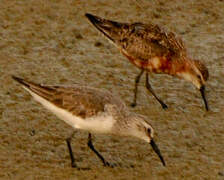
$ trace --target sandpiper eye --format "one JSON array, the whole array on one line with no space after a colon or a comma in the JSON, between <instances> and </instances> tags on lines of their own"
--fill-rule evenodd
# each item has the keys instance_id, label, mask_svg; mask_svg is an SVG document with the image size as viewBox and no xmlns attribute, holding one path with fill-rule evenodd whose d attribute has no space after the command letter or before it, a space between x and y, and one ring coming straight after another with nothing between
<instances>
[{"instance_id":1,"label":"sandpiper eye","mask_svg":"<svg viewBox=\"0 0 224 180\"><path fill-rule=\"evenodd\" d=\"M151 135L151 129L149 128L147 130L149 135L150 133Z\"/></svg>"},{"instance_id":2,"label":"sandpiper eye","mask_svg":"<svg viewBox=\"0 0 224 180\"><path fill-rule=\"evenodd\" d=\"M196 76L198 77L196 78L201 79L201 76L199 75Z\"/></svg>"}]
</instances>

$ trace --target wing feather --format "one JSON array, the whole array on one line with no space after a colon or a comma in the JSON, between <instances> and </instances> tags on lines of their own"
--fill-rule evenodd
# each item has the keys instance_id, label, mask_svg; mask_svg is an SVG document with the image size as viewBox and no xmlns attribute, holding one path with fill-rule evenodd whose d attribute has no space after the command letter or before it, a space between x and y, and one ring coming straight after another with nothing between
<instances>
[{"instance_id":1,"label":"wing feather","mask_svg":"<svg viewBox=\"0 0 224 180\"><path fill-rule=\"evenodd\" d=\"M167 33L161 29L160 29L158 25L148 24L148 25L140 23L129 24L123 27L129 28L128 33L123 33L118 43L120 44L121 50L135 59L145 60L149 60L154 57L165 56L169 55L170 56L182 56L186 55L186 49L182 40L179 38L173 33Z\"/></svg>"},{"instance_id":2,"label":"wing feather","mask_svg":"<svg viewBox=\"0 0 224 180\"><path fill-rule=\"evenodd\" d=\"M88 117L93 116L100 112L103 112L108 109L104 107L109 104L114 105L119 109L126 108L125 104L118 97L107 91L85 86L76 85L70 86L50 86L37 84L29 81L24 80L20 78L13 76L13 79L22 84L25 88L50 102L58 107L66 110L77 116L84 118Z\"/></svg>"}]
</instances>

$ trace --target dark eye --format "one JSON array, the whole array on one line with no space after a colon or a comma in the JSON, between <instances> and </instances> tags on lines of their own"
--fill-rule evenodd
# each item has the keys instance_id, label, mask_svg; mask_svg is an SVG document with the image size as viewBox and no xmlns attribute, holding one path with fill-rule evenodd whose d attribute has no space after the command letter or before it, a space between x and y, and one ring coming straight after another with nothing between
<instances>
[{"instance_id":1,"label":"dark eye","mask_svg":"<svg viewBox=\"0 0 224 180\"><path fill-rule=\"evenodd\" d=\"M198 77L196 78L201 79L201 76L199 75L196 76Z\"/></svg>"},{"instance_id":2,"label":"dark eye","mask_svg":"<svg viewBox=\"0 0 224 180\"><path fill-rule=\"evenodd\" d=\"M151 129L148 128L147 130L149 135L151 134Z\"/></svg>"}]
</instances>

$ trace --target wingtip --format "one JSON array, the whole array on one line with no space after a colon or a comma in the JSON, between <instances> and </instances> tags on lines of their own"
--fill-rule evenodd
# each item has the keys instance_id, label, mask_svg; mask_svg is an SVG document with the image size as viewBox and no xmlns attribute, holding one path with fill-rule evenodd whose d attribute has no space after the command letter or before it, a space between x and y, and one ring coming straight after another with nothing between
<instances>
[{"instance_id":1,"label":"wingtip","mask_svg":"<svg viewBox=\"0 0 224 180\"><path fill-rule=\"evenodd\" d=\"M23 82L23 79L13 75L11 75L12 79L13 79L18 82L21 83Z\"/></svg>"},{"instance_id":2,"label":"wingtip","mask_svg":"<svg viewBox=\"0 0 224 180\"><path fill-rule=\"evenodd\" d=\"M89 13L85 13L85 15L90 22L94 24L97 24L103 20L103 18L97 16Z\"/></svg>"},{"instance_id":3,"label":"wingtip","mask_svg":"<svg viewBox=\"0 0 224 180\"><path fill-rule=\"evenodd\" d=\"M24 81L25 80L16 76L13 75L11 76L12 78L13 79L19 83L27 87L29 87L29 84L28 83Z\"/></svg>"},{"instance_id":4,"label":"wingtip","mask_svg":"<svg viewBox=\"0 0 224 180\"><path fill-rule=\"evenodd\" d=\"M94 24L96 22L97 18L97 17L89 13L86 13L85 16L88 20Z\"/></svg>"},{"instance_id":5,"label":"wingtip","mask_svg":"<svg viewBox=\"0 0 224 180\"><path fill-rule=\"evenodd\" d=\"M89 13L85 13L85 15L87 18L90 14Z\"/></svg>"},{"instance_id":6,"label":"wingtip","mask_svg":"<svg viewBox=\"0 0 224 180\"><path fill-rule=\"evenodd\" d=\"M85 16L88 18L95 17L93 15L89 13L85 13Z\"/></svg>"}]
</instances>

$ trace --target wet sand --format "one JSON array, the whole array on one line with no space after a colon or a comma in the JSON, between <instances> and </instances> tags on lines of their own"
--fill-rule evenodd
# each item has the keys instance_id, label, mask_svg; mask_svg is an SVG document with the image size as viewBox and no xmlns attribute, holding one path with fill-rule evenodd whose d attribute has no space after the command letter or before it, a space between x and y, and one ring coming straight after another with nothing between
<instances>
[{"instance_id":1,"label":"wet sand","mask_svg":"<svg viewBox=\"0 0 224 180\"><path fill-rule=\"evenodd\" d=\"M92 0L86 1L76 0L72 1L66 0L39 1L33 0L16 1L1 0L0 5L0 98L0 179L159 179L224 179L224 100L224 69L224 1L218 0L178 1L152 0L125 0L103 1ZM103 167L101 163L87 146L87 133L78 131L72 142L78 166L84 169L78 170L70 167L70 160L65 141L72 131L70 127L32 100L29 94L9 77L13 74L37 82L47 84L67 84L78 83L111 90L119 94L126 103L130 104L133 97L134 79L139 72L118 50L96 31L96 30L83 15L87 12L118 21L129 22L152 22L178 34L182 37L192 57L203 60L209 70L210 76L206 90L210 111L206 112L199 92L188 82L165 75L151 75L150 81L158 95L170 107L165 112L152 96L146 92L143 78L140 84L138 99L138 105L133 111L146 115L156 131L155 138L167 163L167 167L163 167L157 157L148 144L131 138L120 138L95 134L94 142L95 146L104 156L109 161L120 165L115 168Z\"/></svg>"}]
</instances>

